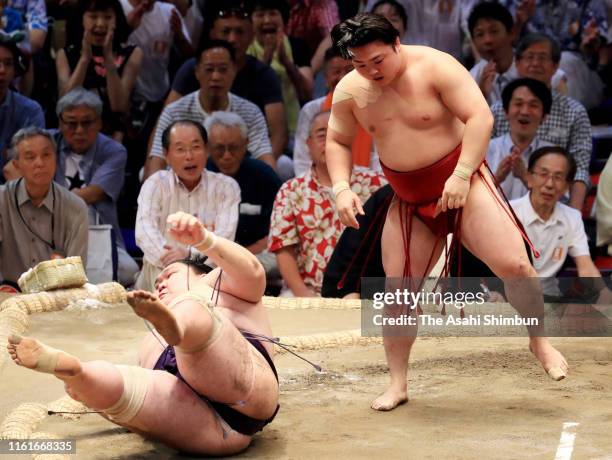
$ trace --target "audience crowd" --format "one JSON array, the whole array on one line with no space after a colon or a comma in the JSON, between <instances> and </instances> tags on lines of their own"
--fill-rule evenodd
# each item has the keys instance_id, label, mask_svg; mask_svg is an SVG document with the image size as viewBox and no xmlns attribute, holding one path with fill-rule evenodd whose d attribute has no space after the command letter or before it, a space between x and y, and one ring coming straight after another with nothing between
<instances>
[{"instance_id":1,"label":"audience crowd","mask_svg":"<svg viewBox=\"0 0 612 460\"><path fill-rule=\"evenodd\" d=\"M325 156L325 141L333 88L354 67L333 48L329 34L335 24L363 10L385 16L399 32L403 44L435 47L451 55L468 69L491 108L496 123L485 159L540 254L534 267L542 277L555 277L574 263L577 276L609 276L612 271L612 37L612 1L600 0L233 0L0 0L0 285L16 288L19 275L41 261L56 257L81 256L88 270L96 266L99 248L92 248L92 230L105 227L114 266L107 276L129 287L153 290L155 277L166 265L195 251L168 238L167 216L180 210L198 217L211 230L248 248L266 268L269 294L291 296L356 295L358 274L381 275L380 263L354 268L350 289L336 287L366 232L345 232L336 211ZM354 170L350 185L366 205L363 226L391 197L371 136L360 127L352 147Z\"/></svg>"}]
</instances>

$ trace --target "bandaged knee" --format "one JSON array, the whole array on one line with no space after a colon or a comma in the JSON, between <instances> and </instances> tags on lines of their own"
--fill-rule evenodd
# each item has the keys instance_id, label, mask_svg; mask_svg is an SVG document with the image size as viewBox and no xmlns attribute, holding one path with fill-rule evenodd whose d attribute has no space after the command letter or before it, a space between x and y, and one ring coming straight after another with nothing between
<instances>
[{"instance_id":1,"label":"bandaged knee","mask_svg":"<svg viewBox=\"0 0 612 460\"><path fill-rule=\"evenodd\" d=\"M121 374L124 388L121 396L115 404L103 411L111 420L121 423L127 423L133 419L138 413L142 407L153 371L149 369L134 366L116 365L117 368Z\"/></svg>"}]
</instances>

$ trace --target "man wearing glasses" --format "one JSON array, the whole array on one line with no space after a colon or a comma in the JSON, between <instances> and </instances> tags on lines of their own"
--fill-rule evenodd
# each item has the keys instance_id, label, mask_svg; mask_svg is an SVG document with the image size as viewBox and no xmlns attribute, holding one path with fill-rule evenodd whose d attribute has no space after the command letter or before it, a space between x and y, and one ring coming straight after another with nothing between
<instances>
[{"instance_id":1,"label":"man wearing glasses","mask_svg":"<svg viewBox=\"0 0 612 460\"><path fill-rule=\"evenodd\" d=\"M59 120L59 130L52 133L58 147L58 159L55 182L65 187L84 200L89 208L90 224L98 223L112 225L116 239L118 279L120 283L126 286L133 284L135 275L138 271L138 265L126 251L119 225L116 204L124 182L125 167L127 159L127 152L121 144L99 132L102 126L101 116L103 104L98 95L79 87L70 91L59 100L56 109Z\"/></svg>"},{"instance_id":2,"label":"man wearing glasses","mask_svg":"<svg viewBox=\"0 0 612 460\"><path fill-rule=\"evenodd\" d=\"M561 146L572 156L576 163L577 169L573 182L569 184L570 198L570 206L577 209L581 209L583 205L589 185L589 168L592 148L591 127L587 113L583 105L571 98L553 90L550 113L543 122L538 130L538 134L541 139L555 145ZM531 78L541 81L550 88L552 78L559 66L561 51L558 43L546 35L538 34L532 34L524 37L518 46L516 52L516 65L519 76L525 78ZM493 139L510 131L509 123L505 115L503 104L499 101L491 106L495 121L492 134Z\"/></svg>"},{"instance_id":3,"label":"man wearing glasses","mask_svg":"<svg viewBox=\"0 0 612 460\"><path fill-rule=\"evenodd\" d=\"M543 284L544 293L551 296L557 296L561 294L554 278L560 271L568 254L574 259L579 277L601 278L601 276L591 258L584 226L580 212L559 202L574 178L576 171L575 161L562 147L548 146L536 150L529 158L527 180L530 193L510 203L535 247L540 253L540 257L533 259L534 267L541 278L545 278Z\"/></svg>"},{"instance_id":4,"label":"man wearing glasses","mask_svg":"<svg viewBox=\"0 0 612 460\"><path fill-rule=\"evenodd\" d=\"M281 280L275 255L267 251L267 245L270 222L275 197L282 184L281 180L270 166L247 156L248 131L245 123L238 114L225 111L213 112L206 120L204 126L209 137L208 150L211 156L206 169L216 173L221 173L234 179L240 187L241 199L235 241L246 248L258 258L265 270L267 279Z\"/></svg>"},{"instance_id":5,"label":"man wearing glasses","mask_svg":"<svg viewBox=\"0 0 612 460\"><path fill-rule=\"evenodd\" d=\"M87 226L87 208L81 199L53 182L57 162L56 147L54 140L50 133L38 127L27 127L18 131L11 140L10 161L16 173L15 179L0 187L0 279L16 287L16 283L20 275L40 262L56 258L80 256L85 264L87 256L88 233Z\"/></svg>"}]
</instances>

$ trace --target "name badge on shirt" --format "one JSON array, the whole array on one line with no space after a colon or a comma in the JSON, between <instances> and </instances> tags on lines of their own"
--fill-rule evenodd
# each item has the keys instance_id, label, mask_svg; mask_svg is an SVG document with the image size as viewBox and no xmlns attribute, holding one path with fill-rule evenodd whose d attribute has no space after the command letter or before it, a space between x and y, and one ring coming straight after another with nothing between
<instances>
[{"instance_id":1,"label":"name badge on shirt","mask_svg":"<svg viewBox=\"0 0 612 460\"><path fill-rule=\"evenodd\" d=\"M263 206L254 204L246 203L240 203L239 209L239 213L241 214L248 215L260 215L261 213L262 207Z\"/></svg>"},{"instance_id":2,"label":"name badge on shirt","mask_svg":"<svg viewBox=\"0 0 612 460\"><path fill-rule=\"evenodd\" d=\"M564 252L562 247L560 246L554 249L552 256L552 260L557 262L562 260L563 252Z\"/></svg>"}]
</instances>

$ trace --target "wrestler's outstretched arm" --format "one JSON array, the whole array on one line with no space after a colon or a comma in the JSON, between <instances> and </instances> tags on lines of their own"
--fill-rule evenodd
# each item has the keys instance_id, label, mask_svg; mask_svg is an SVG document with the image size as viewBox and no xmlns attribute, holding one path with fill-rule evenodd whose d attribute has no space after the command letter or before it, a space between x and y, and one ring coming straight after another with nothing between
<instances>
[{"instance_id":1,"label":"wrestler's outstretched arm","mask_svg":"<svg viewBox=\"0 0 612 460\"><path fill-rule=\"evenodd\" d=\"M481 164L486 154L494 120L488 105L478 86L469 73L461 64L448 54L432 50L434 54L430 64L432 69L427 74L432 76L434 88L438 91L443 102L454 115L465 124L460 157L458 167L446 182L441 200L439 204L442 211L457 208L464 206L468 196L471 175Z\"/></svg>"},{"instance_id":2,"label":"wrestler's outstretched arm","mask_svg":"<svg viewBox=\"0 0 612 460\"><path fill-rule=\"evenodd\" d=\"M360 198L350 189L350 179L353 166L352 159L351 146L358 127L358 123L352 111L353 100L349 99L341 100L334 91L331 115L328 126L325 153L327 167L333 185L333 189L336 199L336 205L341 222L345 225L355 228L360 228L355 216L355 208L360 214L364 214ZM342 92L337 87L336 91Z\"/></svg>"},{"instance_id":3,"label":"wrestler's outstretched arm","mask_svg":"<svg viewBox=\"0 0 612 460\"><path fill-rule=\"evenodd\" d=\"M211 286L213 286L220 270L223 270L220 290L250 302L258 302L264 293L266 281L264 268L254 255L245 248L229 240L215 235L206 229L202 223L195 217L183 212L178 212L168 216L169 232L170 237L183 244L192 246L210 258L219 267L206 276L211 280Z\"/></svg>"}]
</instances>

